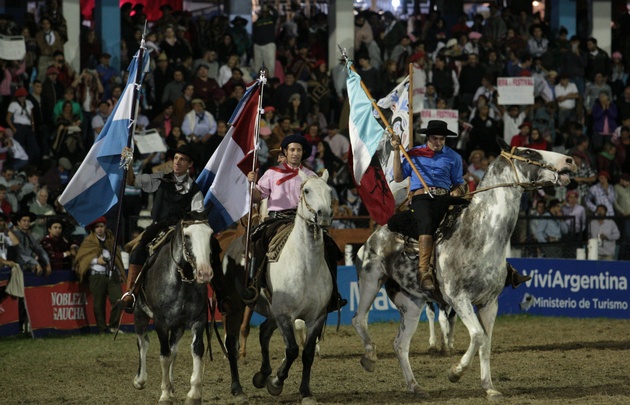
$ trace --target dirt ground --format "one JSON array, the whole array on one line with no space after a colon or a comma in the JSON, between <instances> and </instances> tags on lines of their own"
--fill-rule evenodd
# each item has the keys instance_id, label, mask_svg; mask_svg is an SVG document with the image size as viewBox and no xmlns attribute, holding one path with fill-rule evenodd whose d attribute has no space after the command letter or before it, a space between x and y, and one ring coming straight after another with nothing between
<instances>
[{"instance_id":1,"label":"dirt ground","mask_svg":"<svg viewBox=\"0 0 630 405\"><path fill-rule=\"evenodd\" d=\"M630 320L548 318L503 316L497 319L493 341L492 374L496 389L504 394L503 404L630 404L630 373L627 368L630 357ZM128 332L114 341L111 335L95 335L39 339L15 338L0 339L0 404L155 404L159 397L160 376L157 337L153 332L148 357L149 379L146 390L138 391L131 385L137 366L136 336ZM422 401L405 391L403 376L391 346L399 324L370 324L370 330L378 346L379 360L374 373L365 372L359 363L363 350L359 337L351 326L342 327L338 333L330 326L321 347L321 355L314 363L311 387L320 404L410 404ZM485 394L480 385L478 357L459 383L449 383L446 371L464 352L468 344L468 333L459 321L455 333L455 354L450 357L428 355L428 326L422 322L412 343L411 363L417 380L432 397L421 402L447 404L486 404ZM255 389L250 380L259 367L258 329L254 328L249 341L247 360L240 363L241 379L250 404L296 404L299 400L300 361L295 363L280 397L272 397L264 390ZM220 353L215 338L213 342L214 362L206 361L203 398L205 403L232 404L228 363ZM187 332L181 343L175 371L176 392L182 404L188 389L191 370L190 336ZM284 355L280 337L276 332L272 341L273 367L278 367Z\"/></svg>"}]
</instances>

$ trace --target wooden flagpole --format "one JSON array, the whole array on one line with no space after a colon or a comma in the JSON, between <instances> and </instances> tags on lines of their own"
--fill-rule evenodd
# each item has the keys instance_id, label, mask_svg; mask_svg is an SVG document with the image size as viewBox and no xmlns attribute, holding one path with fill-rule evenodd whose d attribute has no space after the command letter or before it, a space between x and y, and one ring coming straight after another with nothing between
<instances>
[{"instance_id":1,"label":"wooden flagpole","mask_svg":"<svg viewBox=\"0 0 630 405\"><path fill-rule=\"evenodd\" d=\"M413 128L413 113L414 109L413 102L413 80L414 72L413 63L409 63L409 77L408 96L409 116L408 120L409 142L409 149L413 148L414 144L414 140L415 134Z\"/></svg>"}]
</instances>

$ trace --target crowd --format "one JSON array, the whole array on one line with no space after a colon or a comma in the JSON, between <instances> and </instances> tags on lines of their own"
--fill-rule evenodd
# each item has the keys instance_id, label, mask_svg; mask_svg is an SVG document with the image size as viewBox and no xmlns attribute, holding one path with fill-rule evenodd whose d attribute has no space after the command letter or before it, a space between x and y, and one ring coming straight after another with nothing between
<instances>
[{"instance_id":1,"label":"crowd","mask_svg":"<svg viewBox=\"0 0 630 405\"><path fill-rule=\"evenodd\" d=\"M446 141L465 159L464 178L471 189L477 186L488 166L498 155L497 135L511 145L564 152L574 158L580 170L567 188L545 189L523 195L522 216L559 216L559 220L545 219L518 227L513 243L548 242L572 238L582 241L590 235L614 244L604 257L629 258L630 242L630 92L625 45L620 42L610 55L598 46L597 38L568 37L566 28L554 33L540 14L514 13L491 2L487 14L461 15L457 23L449 26L438 11L401 21L390 12L357 11L354 22L356 69L374 98L383 97L405 78L409 62L415 66L414 85L424 89L423 109L458 109L460 126L459 137ZM150 23L145 44L150 53L150 70L142 86L137 130L156 129L170 149L193 145L194 176L214 152L228 129L228 122L238 102L263 65L269 82L264 91L259 147L260 175L275 162L283 138L296 134L305 137L313 151L303 164L318 174L328 170L341 215L367 215L348 171L348 109L345 62L327 66L328 40L327 15L289 7L279 9L279 1L263 3L251 24L243 18L220 15L193 18L189 12L175 12L167 5L161 7L162 17ZM0 208L7 221L19 212L49 217L65 213L56 201L111 113L127 80L125 69L140 45L145 19L142 6L125 3L121 8L121 72L110 66L111 55L102 51L97 32L82 23L80 69L75 71L65 58L66 24L57 0L49 0L36 14L28 13L20 26L10 16L0 15L0 34L24 36L27 51L23 61L0 60ZM499 105L497 94L497 77L534 77L535 101L533 105ZM150 174L169 166L166 154L141 155L135 151L134 172ZM153 203L145 192L128 189L125 216L136 216ZM68 218L63 220L63 235L78 246L87 233ZM30 233L37 242L51 233L45 219L35 219ZM602 215L615 218L616 233L609 226L596 226ZM627 28L626 15L617 22L620 32ZM557 254L549 250L537 252L548 256Z\"/></svg>"}]
</instances>

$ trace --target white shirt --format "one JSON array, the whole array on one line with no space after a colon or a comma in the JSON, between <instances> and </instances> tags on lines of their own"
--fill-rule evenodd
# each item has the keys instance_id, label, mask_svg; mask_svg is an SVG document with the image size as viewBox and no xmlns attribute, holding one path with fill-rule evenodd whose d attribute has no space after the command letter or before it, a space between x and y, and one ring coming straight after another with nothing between
<instances>
[{"instance_id":1,"label":"white shirt","mask_svg":"<svg viewBox=\"0 0 630 405\"><path fill-rule=\"evenodd\" d=\"M519 126L525 121L526 115L523 111L519 113L516 118L512 118L507 111L503 115L502 119L504 126L504 133L503 138L509 146L513 137L520 132Z\"/></svg>"},{"instance_id":2,"label":"white shirt","mask_svg":"<svg viewBox=\"0 0 630 405\"><path fill-rule=\"evenodd\" d=\"M565 96L574 93L578 93L577 86L573 82L569 82L567 86L565 87L558 83L555 87L555 91L556 99L562 96ZM576 99L567 99L558 103L559 108L565 110L570 109L574 109L576 106Z\"/></svg>"},{"instance_id":3,"label":"white shirt","mask_svg":"<svg viewBox=\"0 0 630 405\"><path fill-rule=\"evenodd\" d=\"M10 112L13 114L12 119L14 124L19 125L26 125L30 126L32 123L30 118L31 116L31 112L33 108L33 103L29 100L25 100L25 109L16 101L11 102L8 108L8 112Z\"/></svg>"}]
</instances>

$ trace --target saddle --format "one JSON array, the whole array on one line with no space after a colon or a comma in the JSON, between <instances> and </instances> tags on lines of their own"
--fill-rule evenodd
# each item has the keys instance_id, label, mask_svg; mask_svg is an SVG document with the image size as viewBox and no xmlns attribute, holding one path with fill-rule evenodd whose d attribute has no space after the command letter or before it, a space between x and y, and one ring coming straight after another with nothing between
<instances>
[{"instance_id":1,"label":"saddle","mask_svg":"<svg viewBox=\"0 0 630 405\"><path fill-rule=\"evenodd\" d=\"M156 236L151 242L147 244L148 253L149 257L153 256L155 252L157 252L161 246L169 240L171 235L175 228L175 225L173 225L160 231ZM124 249L127 253L131 253L137 246L142 238L144 231L137 236L137 237L125 244Z\"/></svg>"}]
</instances>

